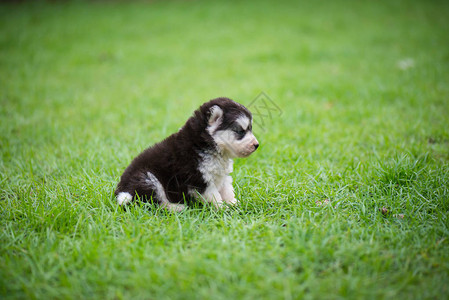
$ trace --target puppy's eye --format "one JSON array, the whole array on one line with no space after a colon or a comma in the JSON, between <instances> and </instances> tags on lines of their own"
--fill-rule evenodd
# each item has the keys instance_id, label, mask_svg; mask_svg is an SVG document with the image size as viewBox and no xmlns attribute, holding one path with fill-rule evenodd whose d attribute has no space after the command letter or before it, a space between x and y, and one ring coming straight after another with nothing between
<instances>
[{"instance_id":1,"label":"puppy's eye","mask_svg":"<svg viewBox=\"0 0 449 300\"><path fill-rule=\"evenodd\" d=\"M233 130L237 135L241 136L245 135L246 131L241 128L242 127L236 127L238 128L234 128Z\"/></svg>"}]
</instances>

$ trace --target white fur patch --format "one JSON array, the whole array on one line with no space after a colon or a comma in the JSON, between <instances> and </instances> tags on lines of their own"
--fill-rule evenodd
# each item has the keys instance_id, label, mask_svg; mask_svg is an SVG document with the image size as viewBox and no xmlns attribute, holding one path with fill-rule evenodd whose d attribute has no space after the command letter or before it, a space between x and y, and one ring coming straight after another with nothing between
<instances>
[{"instance_id":1,"label":"white fur patch","mask_svg":"<svg viewBox=\"0 0 449 300\"><path fill-rule=\"evenodd\" d=\"M233 160L216 153L204 153L200 155L202 159L198 168L202 175L205 182L206 182L207 186L206 190L201 194L200 200L203 200L209 203L213 203L217 208L222 206L224 202L232 204L236 202L232 186L232 179L229 175L233 169Z\"/></svg>"},{"instance_id":2,"label":"white fur patch","mask_svg":"<svg viewBox=\"0 0 449 300\"><path fill-rule=\"evenodd\" d=\"M127 192L120 192L117 196L116 198L117 202L120 206L125 205L132 201L132 195Z\"/></svg>"},{"instance_id":3,"label":"white fur patch","mask_svg":"<svg viewBox=\"0 0 449 300\"><path fill-rule=\"evenodd\" d=\"M233 168L233 163L232 159L223 156L219 154L206 152L208 153L200 153L201 160L197 169L202 173L204 181L207 183L213 183L219 181L222 177L226 176L232 172Z\"/></svg>"}]
</instances>

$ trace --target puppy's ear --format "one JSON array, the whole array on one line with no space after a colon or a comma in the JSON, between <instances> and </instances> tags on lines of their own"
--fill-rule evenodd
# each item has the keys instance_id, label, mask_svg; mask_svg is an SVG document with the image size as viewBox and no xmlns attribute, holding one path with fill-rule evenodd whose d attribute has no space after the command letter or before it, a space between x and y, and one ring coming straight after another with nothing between
<instances>
[{"instance_id":1,"label":"puppy's ear","mask_svg":"<svg viewBox=\"0 0 449 300\"><path fill-rule=\"evenodd\" d=\"M217 105L215 105L211 107L209 112L210 114L208 121L209 126L218 125L221 120L223 113L222 109Z\"/></svg>"}]
</instances>

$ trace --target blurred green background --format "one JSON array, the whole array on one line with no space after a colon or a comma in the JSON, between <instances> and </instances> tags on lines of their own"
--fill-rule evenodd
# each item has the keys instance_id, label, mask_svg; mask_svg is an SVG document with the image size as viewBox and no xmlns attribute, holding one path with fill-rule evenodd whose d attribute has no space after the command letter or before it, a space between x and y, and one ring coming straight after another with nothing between
<instances>
[{"instance_id":1,"label":"blurred green background","mask_svg":"<svg viewBox=\"0 0 449 300\"><path fill-rule=\"evenodd\" d=\"M144 299L231 298L339 299L344 298L447 298L449 273L448 211L449 107L449 2L445 1L260 1L21 1L0 3L0 224L0 296L15 298L140 298ZM249 159L235 161L234 183L242 208L226 212L192 208L178 216L137 207L125 213L117 209L112 194L121 172L141 150L177 130L201 103L223 95L248 106L262 91L283 113L265 117L256 114L255 133L262 145Z\"/></svg>"}]
</instances>

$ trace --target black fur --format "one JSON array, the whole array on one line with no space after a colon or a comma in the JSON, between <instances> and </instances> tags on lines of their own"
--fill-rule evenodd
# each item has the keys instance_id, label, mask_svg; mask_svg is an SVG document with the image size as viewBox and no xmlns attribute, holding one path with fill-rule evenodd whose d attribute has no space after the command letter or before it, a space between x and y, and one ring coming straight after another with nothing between
<instances>
[{"instance_id":1,"label":"black fur","mask_svg":"<svg viewBox=\"0 0 449 300\"><path fill-rule=\"evenodd\" d=\"M211 106L218 105L223 111L223 120L218 129L228 129L237 116L243 113L251 119L251 113L243 106L227 98L218 98L203 104L187 121L181 129L164 140L145 150L138 156L131 163L125 170L115 191L116 196L122 191L131 194L133 198L137 195L144 201L149 201L152 197L154 192L145 181L147 172L151 172L161 183L168 199L172 203L178 203L191 202L188 193L189 189L195 188L199 193L203 193L207 186L198 167L201 158L200 153L217 151L216 145L207 130Z\"/></svg>"}]
</instances>

